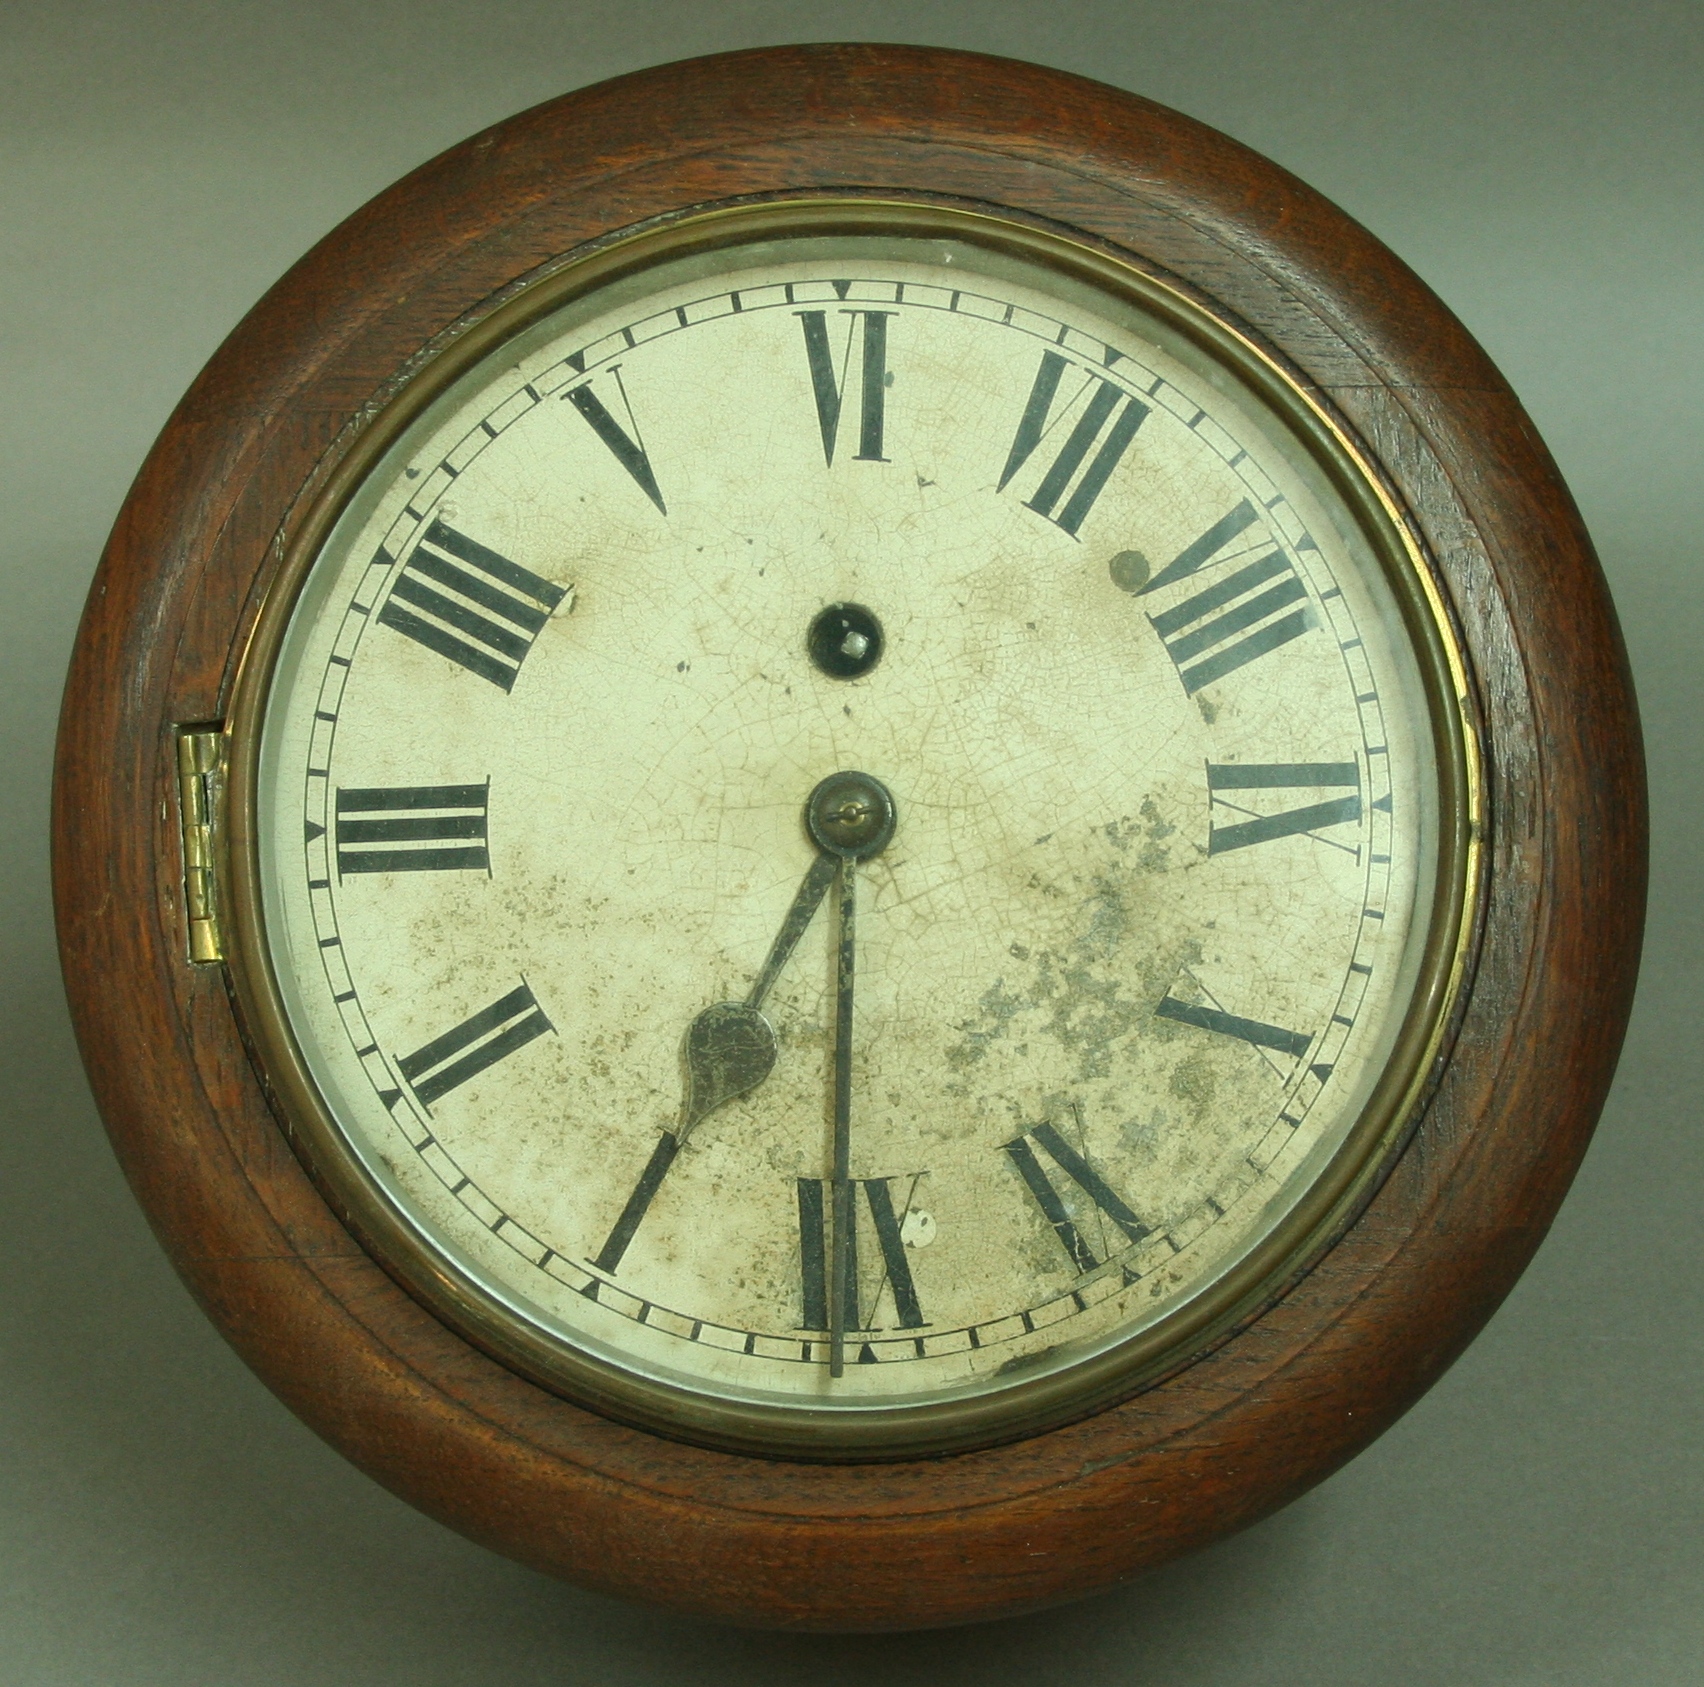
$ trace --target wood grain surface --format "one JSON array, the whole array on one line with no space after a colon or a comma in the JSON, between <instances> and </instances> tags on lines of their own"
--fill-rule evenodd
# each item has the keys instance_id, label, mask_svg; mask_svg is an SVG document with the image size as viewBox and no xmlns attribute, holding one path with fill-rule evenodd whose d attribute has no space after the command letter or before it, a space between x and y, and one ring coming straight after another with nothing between
<instances>
[{"instance_id":1,"label":"wood grain surface","mask_svg":"<svg viewBox=\"0 0 1704 1687\"><path fill-rule=\"evenodd\" d=\"M741 1623L826 1629L900 1628L1008 1614L1091 1592L1255 1520L1309 1488L1367 1444L1434 1381L1495 1308L1541 1239L1582 1155L1611 1074L1630 1003L1644 902L1645 797L1630 679L1602 579L1566 488L1507 385L1456 320L1392 254L1315 192L1222 135L1137 97L1061 73L944 50L851 46L775 49L675 65L610 82L524 113L427 164L350 219L292 270L237 329L179 406L137 479L94 584L68 683L55 791L55 889L67 982L85 1061L122 1163L161 1240L202 1305L249 1364L312 1427L394 1492L497 1551L590 1585ZM1164 1383L1089 1419L1009 1446L902 1464L796 1465L687 1446L603 1420L518 1378L451 1333L368 1258L301 1168L249 1062L222 970L187 963L174 786L175 728L224 717L236 658L294 520L422 350L553 262L625 230L713 203L830 189L941 198L1046 220L1155 266L1212 301L1300 374L1377 458L1437 568L1471 665L1492 813L1476 966L1455 1037L1409 1147L1357 1222L1309 1274L1253 1323Z\"/></svg>"}]
</instances>

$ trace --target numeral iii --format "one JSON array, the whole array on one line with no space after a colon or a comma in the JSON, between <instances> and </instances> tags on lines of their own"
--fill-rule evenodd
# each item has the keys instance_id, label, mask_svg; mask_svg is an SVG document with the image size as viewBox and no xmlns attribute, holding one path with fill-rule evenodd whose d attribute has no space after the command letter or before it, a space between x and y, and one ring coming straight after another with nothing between
<instances>
[{"instance_id":1,"label":"numeral iii","mask_svg":"<svg viewBox=\"0 0 1704 1687\"><path fill-rule=\"evenodd\" d=\"M336 860L339 875L401 871L488 870L487 829L488 781L480 784L391 788L344 788L336 792Z\"/></svg>"}]
</instances>

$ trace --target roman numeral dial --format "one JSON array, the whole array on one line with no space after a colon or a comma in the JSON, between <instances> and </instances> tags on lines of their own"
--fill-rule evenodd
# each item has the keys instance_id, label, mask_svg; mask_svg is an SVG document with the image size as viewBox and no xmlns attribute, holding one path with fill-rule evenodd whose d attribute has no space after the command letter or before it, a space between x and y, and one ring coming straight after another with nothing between
<instances>
[{"instance_id":1,"label":"roman numeral dial","mask_svg":"<svg viewBox=\"0 0 1704 1687\"><path fill-rule=\"evenodd\" d=\"M631 1421L703 1425L725 1408L864 1424L909 1403L1058 1398L1079 1354L1104 1354L1245 1275L1306 1181L1360 1147L1362 1113L1404 1090L1379 1064L1405 1049L1442 852L1468 808L1432 781L1446 673L1414 668L1402 638L1426 609L1399 581L1388 534L1360 537L1325 435L1237 380L1219 339L1178 335L1133 293L1097 315L1090 271L1042 272L1016 243L993 248L828 217L773 242L749 234L768 206L644 258L638 242L548 301L484 364L508 306L477 337L335 516L280 636L255 823L284 884L269 932L321 1095L349 1103L360 1164L383 1165L451 1266L573 1351L691 1398L674 1417L641 1402Z\"/></svg>"}]
</instances>

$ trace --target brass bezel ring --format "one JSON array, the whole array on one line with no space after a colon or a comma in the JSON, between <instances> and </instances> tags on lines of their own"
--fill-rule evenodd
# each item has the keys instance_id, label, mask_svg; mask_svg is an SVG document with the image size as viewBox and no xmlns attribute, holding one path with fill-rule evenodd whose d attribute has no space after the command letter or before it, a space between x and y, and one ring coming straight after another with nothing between
<instances>
[{"instance_id":1,"label":"brass bezel ring","mask_svg":"<svg viewBox=\"0 0 1704 1687\"><path fill-rule=\"evenodd\" d=\"M338 442L286 526L281 563L263 599L240 659L226 728L231 778L220 865L229 920L228 965L245 1032L287 1135L310 1172L374 1257L437 1317L501 1363L571 1401L626 1423L714 1448L786 1459L837 1462L901 1459L1012 1442L1090 1415L1149 1387L1203 1355L1263 1312L1345 1232L1396 1162L1426 1104L1465 997L1485 891L1484 792L1480 736L1468 671L1433 561L1372 455L1306 383L1216 307L1123 251L1011 212L918 196L812 193L685 211L548 264L444 333L401 374L391 393ZM370 1177L327 1109L287 1020L265 933L256 809L261 730L275 664L298 596L332 527L383 456L430 404L499 346L571 300L654 263L757 239L811 235L931 235L979 244L1060 270L1157 315L1229 369L1281 417L1326 475L1373 547L1399 605L1424 683L1439 781L1439 841L1432 918L1412 999L1383 1075L1326 1170L1276 1227L1201 1293L1152 1325L1067 1368L969 1398L893 1407L772 1407L695 1394L623 1370L552 1337L454 1270Z\"/></svg>"}]
</instances>

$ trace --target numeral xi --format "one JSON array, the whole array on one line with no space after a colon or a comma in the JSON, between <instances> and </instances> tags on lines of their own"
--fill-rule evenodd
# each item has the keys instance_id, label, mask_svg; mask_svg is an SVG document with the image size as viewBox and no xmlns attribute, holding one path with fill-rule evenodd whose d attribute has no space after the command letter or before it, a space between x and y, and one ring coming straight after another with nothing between
<instances>
[{"instance_id":1,"label":"numeral xi","mask_svg":"<svg viewBox=\"0 0 1704 1687\"><path fill-rule=\"evenodd\" d=\"M1052 1124L1043 1122L1003 1147L1054 1231L1066 1253L1081 1274L1096 1270L1101 1262L1075 1225L1059 1192L1031 1147L1032 1140L1133 1243L1140 1242L1151 1232L1094 1169L1085 1156L1072 1146Z\"/></svg>"}]
</instances>

